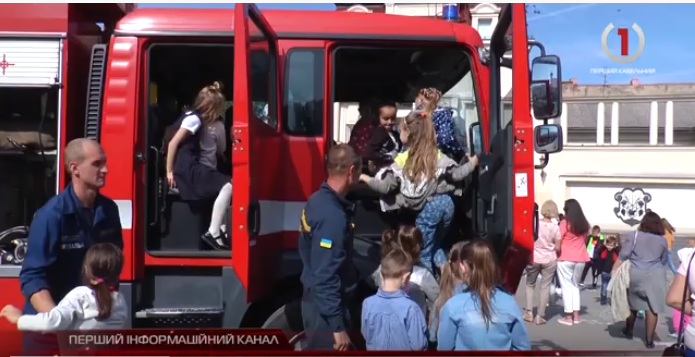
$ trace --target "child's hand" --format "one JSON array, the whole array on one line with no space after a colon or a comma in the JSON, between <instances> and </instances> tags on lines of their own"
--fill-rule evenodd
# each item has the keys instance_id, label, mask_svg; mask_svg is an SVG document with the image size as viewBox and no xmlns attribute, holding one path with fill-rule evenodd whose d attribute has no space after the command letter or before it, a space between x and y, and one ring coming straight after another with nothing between
<instances>
[{"instance_id":1,"label":"child's hand","mask_svg":"<svg viewBox=\"0 0 695 357\"><path fill-rule=\"evenodd\" d=\"M361 174L359 179L361 182L368 183L371 179L371 177L370 176L365 174Z\"/></svg>"},{"instance_id":2,"label":"child's hand","mask_svg":"<svg viewBox=\"0 0 695 357\"><path fill-rule=\"evenodd\" d=\"M5 318L9 322L12 324L16 324L18 320L22 315L22 314L21 310L16 307L12 305L9 304L4 307L0 313L0 316Z\"/></svg>"},{"instance_id":3,"label":"child's hand","mask_svg":"<svg viewBox=\"0 0 695 357\"><path fill-rule=\"evenodd\" d=\"M369 159L367 167L369 172L371 173L375 173L376 169L376 167L373 161Z\"/></svg>"},{"instance_id":4,"label":"child's hand","mask_svg":"<svg viewBox=\"0 0 695 357\"><path fill-rule=\"evenodd\" d=\"M477 157L478 156L472 155L474 156L469 156L469 162L474 166L478 166L479 161Z\"/></svg>"}]
</instances>

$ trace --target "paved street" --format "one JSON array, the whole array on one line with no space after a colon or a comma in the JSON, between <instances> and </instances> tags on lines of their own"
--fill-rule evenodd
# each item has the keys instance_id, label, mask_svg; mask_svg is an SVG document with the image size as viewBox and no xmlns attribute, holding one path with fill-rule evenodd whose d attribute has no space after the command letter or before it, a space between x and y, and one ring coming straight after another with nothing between
<instances>
[{"instance_id":1,"label":"paved street","mask_svg":"<svg viewBox=\"0 0 695 357\"><path fill-rule=\"evenodd\" d=\"M634 332L635 338L631 341L621 337L621 331L624 326L624 322L614 323L609 306L600 306L599 301L599 290L592 290L584 289L581 294L582 317L583 322L577 325L569 326L561 325L557 321L563 311L561 298L552 299L547 311L548 323L540 326L533 324L527 323L533 349L550 350L627 350L644 349L644 319L638 319ZM674 340L668 336L669 329L666 325L671 323L671 308L666 316L660 316L656 342L658 349L662 349L672 344ZM519 307L525 307L525 282L523 279L516 297ZM537 304L538 288L534 299ZM669 281L673 278L669 271ZM591 277L586 277L588 282Z\"/></svg>"}]
</instances>

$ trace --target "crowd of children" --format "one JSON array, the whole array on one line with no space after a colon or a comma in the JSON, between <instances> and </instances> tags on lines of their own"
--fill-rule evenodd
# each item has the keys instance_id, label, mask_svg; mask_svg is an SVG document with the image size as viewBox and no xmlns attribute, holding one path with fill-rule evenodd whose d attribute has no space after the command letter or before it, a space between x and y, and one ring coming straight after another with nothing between
<instances>
[{"instance_id":1,"label":"crowd of children","mask_svg":"<svg viewBox=\"0 0 695 357\"><path fill-rule=\"evenodd\" d=\"M383 234L381 265L374 277L379 286L377 294L364 300L362 311L362 331L368 350L422 350L435 347L440 350L530 350L530 342L526 327L522 322L521 312L513 296L501 288L501 274L493 250L487 241L481 239L456 243L449 251L446 263L442 266L440 284L434 287L435 278L422 264L419 254L422 235L416 227L403 226L397 231L388 231Z\"/></svg>"}]
</instances>

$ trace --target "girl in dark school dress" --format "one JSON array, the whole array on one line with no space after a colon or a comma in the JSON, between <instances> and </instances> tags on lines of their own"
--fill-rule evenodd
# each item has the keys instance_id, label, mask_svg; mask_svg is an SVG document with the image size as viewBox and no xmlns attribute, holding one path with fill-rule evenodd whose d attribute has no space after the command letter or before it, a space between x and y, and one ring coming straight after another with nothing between
<instances>
[{"instance_id":1,"label":"girl in dark school dress","mask_svg":"<svg viewBox=\"0 0 695 357\"><path fill-rule=\"evenodd\" d=\"M230 249L225 240L221 231L225 213L230 205L232 193L231 177L221 173L207 162L218 154L213 150L202 150L201 145L209 141L207 128L220 119L225 107L226 101L222 91L222 83L216 82L212 85L206 86L198 93L191 111L185 113L177 123L179 127L168 145L166 165L167 179L170 187L177 187L183 200L188 201L198 201L215 198L209 230L200 237L208 244L215 249L219 250Z\"/></svg>"}]
</instances>

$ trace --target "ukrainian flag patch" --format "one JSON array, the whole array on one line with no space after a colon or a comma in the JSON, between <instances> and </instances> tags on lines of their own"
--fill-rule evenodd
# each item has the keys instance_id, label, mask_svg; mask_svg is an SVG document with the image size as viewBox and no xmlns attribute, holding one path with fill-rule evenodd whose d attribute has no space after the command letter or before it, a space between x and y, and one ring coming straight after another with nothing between
<instances>
[{"instance_id":1,"label":"ukrainian flag patch","mask_svg":"<svg viewBox=\"0 0 695 357\"><path fill-rule=\"evenodd\" d=\"M332 240L326 238L322 238L320 241L320 247L324 248L329 249L332 247Z\"/></svg>"}]
</instances>

